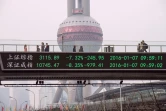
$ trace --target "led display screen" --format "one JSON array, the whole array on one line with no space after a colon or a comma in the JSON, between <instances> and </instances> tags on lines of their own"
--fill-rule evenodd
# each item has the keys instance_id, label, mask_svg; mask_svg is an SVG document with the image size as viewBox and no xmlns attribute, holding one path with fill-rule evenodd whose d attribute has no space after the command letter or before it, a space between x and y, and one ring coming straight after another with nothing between
<instances>
[{"instance_id":1,"label":"led display screen","mask_svg":"<svg viewBox=\"0 0 166 111\"><path fill-rule=\"evenodd\" d=\"M166 53L64 53L60 52L48 53L41 53L31 52L33 53L26 52L28 53L20 52L13 52L7 53L9 52L3 52L5 53L1 53L0 57L1 69L5 71L6 70L10 71L11 70L93 70L143 70L166 70Z\"/></svg>"}]
</instances>

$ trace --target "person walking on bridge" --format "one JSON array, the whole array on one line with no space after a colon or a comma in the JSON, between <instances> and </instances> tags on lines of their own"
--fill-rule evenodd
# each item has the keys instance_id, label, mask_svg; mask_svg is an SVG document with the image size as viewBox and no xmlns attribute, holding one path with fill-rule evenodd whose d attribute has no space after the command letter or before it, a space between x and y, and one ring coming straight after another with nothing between
<instances>
[{"instance_id":1,"label":"person walking on bridge","mask_svg":"<svg viewBox=\"0 0 166 111\"><path fill-rule=\"evenodd\" d=\"M146 48L147 49L148 49L148 45L146 44L144 40L142 40L141 44L142 48L142 52L147 52Z\"/></svg>"}]
</instances>

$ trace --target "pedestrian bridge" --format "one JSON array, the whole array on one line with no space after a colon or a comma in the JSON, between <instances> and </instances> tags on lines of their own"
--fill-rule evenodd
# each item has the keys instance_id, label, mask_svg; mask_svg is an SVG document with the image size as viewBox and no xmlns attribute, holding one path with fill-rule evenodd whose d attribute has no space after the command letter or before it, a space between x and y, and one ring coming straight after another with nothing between
<instances>
[{"instance_id":1,"label":"pedestrian bridge","mask_svg":"<svg viewBox=\"0 0 166 111\"><path fill-rule=\"evenodd\" d=\"M67 45L63 44L63 46L60 46L58 45L56 40L0 40L0 52L7 51L15 51L17 52L24 51L24 46L26 43L28 51L29 52L34 52L36 51L36 47L38 44L40 48L43 41L44 43L48 43L50 47L50 52L61 52L60 47L63 48L63 52L72 52L73 45ZM115 52L137 52L137 46L140 41L123 41L117 40L119 41L113 40L104 40L101 46L97 46L92 44L93 45L85 46L83 45L85 52L94 52L93 48L94 49L96 47L101 47L98 52L108 52L106 51ZM149 52L166 52L166 41L145 41L149 46L150 47L146 50ZM80 44L77 44L75 43L77 51L79 50L80 46ZM110 46L110 48L109 49L106 47Z\"/></svg>"},{"instance_id":2,"label":"pedestrian bridge","mask_svg":"<svg viewBox=\"0 0 166 111\"><path fill-rule=\"evenodd\" d=\"M81 80L92 79L97 80L118 79L116 80L123 79L129 80L131 79L135 80L136 79L146 79L154 80L158 79L163 80L161 79L166 79L166 69L162 69L166 67L165 61L166 59L165 55L166 51L166 45L162 44L159 45L150 43L148 41L149 48L147 49L148 53L137 53L137 45L131 44L119 44L121 45L115 44L116 45L107 44L101 45L99 52L93 52L92 48L96 45L87 46L83 46L85 49L84 53L79 53L79 55L81 58L79 62L76 62L72 59L66 63L65 64L66 60L64 58L67 58L67 55L73 55L74 57L78 55L78 52L74 53L65 49L71 48L72 50L73 46L64 45L59 47L63 48L63 52L61 52L58 45L53 45L49 43L50 48L49 52L36 52L36 46L41 44L39 42L35 44L22 43L21 44L0 44L1 63L0 64L1 69L0 72L0 80L34 80L38 79L45 80L65 79L70 80L68 79L74 80L72 79ZM16 60L9 61L5 58L10 55L14 55L15 54L24 54L25 56L29 54L35 56L34 60L30 61L15 61ZM122 55L118 55L118 60L119 58L120 64L117 60L115 61L109 61L108 57L113 54L116 54L128 55L128 60L120 60L125 58L119 56ZM85 58L86 54L90 54L98 59L103 60L103 62L98 60L92 61L86 61ZM63 55L63 57L57 64L57 60L52 59L52 55L56 54ZM49 56L50 61L46 60L41 61L37 60L39 55ZM24 49L24 45L27 45L28 50L25 54ZM140 61L141 55L151 58L143 58ZM137 55L139 60L134 62ZM62 63L63 63L62 67L56 68ZM25 64L22 64L23 62L27 63L25 68ZM41 66L39 62L42 62L42 66ZM75 66L78 68L75 68L74 64L78 64ZM104 61L103 57L107 58ZM150 63L147 61L151 59ZM10 61L10 68L8 65ZM142 66L146 66L145 67L141 69ZM113 66L118 66L116 67L111 68ZM56 64L52 65L56 61ZM44 67L43 64L47 64ZM107 63L107 69L105 66ZM22 63L19 67L20 62ZM129 65L132 64L137 66ZM11 64L13 62L13 67ZM79 48L79 45L76 46ZM119 65L116 65L117 62ZM146 61L142 60L146 59ZM156 67L158 68L156 71ZM89 67L91 68L84 68ZM132 56L132 58L129 57ZM17 66L17 68L14 67Z\"/></svg>"},{"instance_id":3,"label":"pedestrian bridge","mask_svg":"<svg viewBox=\"0 0 166 111\"><path fill-rule=\"evenodd\" d=\"M105 44L107 45L103 45L99 46L101 47L98 52L137 52L137 45L115 45ZM0 52L24 52L24 45L26 44L0 44ZM62 45L64 46L54 45L49 45L49 52L63 52L61 51L66 52L72 52L73 46L74 45ZM166 45L148 45L147 53L148 52L166 52ZM37 45L38 44L27 44L27 51L30 52L36 52L37 48L36 49ZM92 45L86 46L88 45L84 46L83 45L84 51L85 52L94 52L93 48L96 47L100 47L96 45ZM78 52L80 46L78 44L76 47L76 51ZM62 49L62 51L60 50L60 46ZM41 46L42 45L39 45L39 49Z\"/></svg>"}]
</instances>

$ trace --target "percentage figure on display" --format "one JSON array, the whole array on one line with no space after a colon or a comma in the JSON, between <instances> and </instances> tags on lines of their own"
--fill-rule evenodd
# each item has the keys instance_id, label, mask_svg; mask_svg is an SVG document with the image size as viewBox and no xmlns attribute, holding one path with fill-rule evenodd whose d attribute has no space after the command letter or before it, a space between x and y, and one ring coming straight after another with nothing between
<instances>
[{"instance_id":1,"label":"percentage figure on display","mask_svg":"<svg viewBox=\"0 0 166 111\"><path fill-rule=\"evenodd\" d=\"M73 66L73 64L72 63L68 63L66 66L70 68L74 67Z\"/></svg>"},{"instance_id":2,"label":"percentage figure on display","mask_svg":"<svg viewBox=\"0 0 166 111\"><path fill-rule=\"evenodd\" d=\"M75 68L83 68L84 67L83 63L75 63Z\"/></svg>"},{"instance_id":3,"label":"percentage figure on display","mask_svg":"<svg viewBox=\"0 0 166 111\"><path fill-rule=\"evenodd\" d=\"M83 56L77 55L76 57L75 55L75 60L84 60Z\"/></svg>"},{"instance_id":4,"label":"percentage figure on display","mask_svg":"<svg viewBox=\"0 0 166 111\"><path fill-rule=\"evenodd\" d=\"M73 60L72 56L73 57L72 55L68 55L70 56L66 57L67 59L72 60Z\"/></svg>"}]
</instances>

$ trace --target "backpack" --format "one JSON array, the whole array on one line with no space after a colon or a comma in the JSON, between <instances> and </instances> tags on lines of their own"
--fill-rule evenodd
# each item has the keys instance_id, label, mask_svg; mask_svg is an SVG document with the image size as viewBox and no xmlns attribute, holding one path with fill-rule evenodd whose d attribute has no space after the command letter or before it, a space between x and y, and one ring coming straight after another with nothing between
<instances>
[{"instance_id":1,"label":"backpack","mask_svg":"<svg viewBox=\"0 0 166 111\"><path fill-rule=\"evenodd\" d=\"M148 49L148 44L144 43L145 49Z\"/></svg>"}]
</instances>

